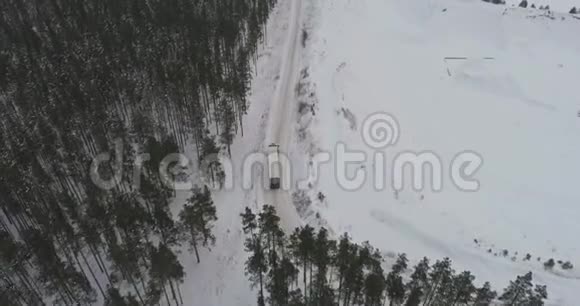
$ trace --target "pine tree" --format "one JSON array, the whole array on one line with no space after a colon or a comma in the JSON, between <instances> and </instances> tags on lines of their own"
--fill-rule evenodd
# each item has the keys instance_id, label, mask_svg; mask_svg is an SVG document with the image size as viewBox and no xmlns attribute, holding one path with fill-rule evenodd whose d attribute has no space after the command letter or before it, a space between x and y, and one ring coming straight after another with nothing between
<instances>
[{"instance_id":1,"label":"pine tree","mask_svg":"<svg viewBox=\"0 0 580 306\"><path fill-rule=\"evenodd\" d=\"M0 271L0 275L5 283L5 302L1 305L7 305L16 304L16 302L11 302L20 298L24 299L26 304L34 304L38 303L42 304L43 300L41 291L40 293L32 280L31 282L32 275L29 272L25 264L30 258L30 254L26 253L25 245L15 240L7 231L0 229L0 266L3 267Z\"/></svg>"},{"instance_id":2,"label":"pine tree","mask_svg":"<svg viewBox=\"0 0 580 306\"><path fill-rule=\"evenodd\" d=\"M544 304L544 299L545 301L548 297L547 288L545 285L536 285L534 289L534 292L529 298L527 305L534 306L543 306Z\"/></svg>"},{"instance_id":3,"label":"pine tree","mask_svg":"<svg viewBox=\"0 0 580 306\"><path fill-rule=\"evenodd\" d=\"M203 173L209 176L213 184L218 183L223 185L223 179L219 173L223 171L221 163L217 160L217 156L220 151L215 142L213 138L209 135L205 135L202 140L201 147L201 155L199 160L203 167L201 167L210 173Z\"/></svg>"},{"instance_id":4,"label":"pine tree","mask_svg":"<svg viewBox=\"0 0 580 306\"><path fill-rule=\"evenodd\" d=\"M406 254L400 254L395 264L393 265L392 270L387 276L386 281L386 286L387 296L389 300L389 306L399 305L402 303L405 297L406 289L402 278L401 273L407 269L408 259L406 258Z\"/></svg>"},{"instance_id":5,"label":"pine tree","mask_svg":"<svg viewBox=\"0 0 580 306\"><path fill-rule=\"evenodd\" d=\"M239 215L243 218L242 219L243 230L245 234L249 234L254 235L258 227L256 216L249 207L246 207L244 213L243 213Z\"/></svg>"},{"instance_id":6,"label":"pine tree","mask_svg":"<svg viewBox=\"0 0 580 306\"><path fill-rule=\"evenodd\" d=\"M189 241L191 246L195 251L197 262L200 262L198 247L199 242L202 246L214 245L215 241L215 237L212 233L213 222L217 221L216 208L213 202L209 189L206 185L203 191L197 187L192 190L193 194L183 208L179 215L180 221L185 232L187 232Z\"/></svg>"},{"instance_id":7,"label":"pine tree","mask_svg":"<svg viewBox=\"0 0 580 306\"><path fill-rule=\"evenodd\" d=\"M47 231L42 232L35 229L30 229L23 232L24 239L34 255L33 259L35 264L39 269L39 277L51 294L58 294L57 302L68 305L74 303L92 303L96 298L94 290L91 287L89 281L68 262L61 259L55 246L47 235Z\"/></svg>"},{"instance_id":8,"label":"pine tree","mask_svg":"<svg viewBox=\"0 0 580 306\"><path fill-rule=\"evenodd\" d=\"M107 296L105 297L104 306L139 306L139 304L135 298L131 295L126 296L128 297L123 297L120 293L118 289L114 287L110 287L107 291Z\"/></svg>"},{"instance_id":9,"label":"pine tree","mask_svg":"<svg viewBox=\"0 0 580 306\"><path fill-rule=\"evenodd\" d=\"M430 284L427 294L426 298L425 305L440 305L445 303L446 297L445 293L453 290L453 286L452 281L454 272L451 267L451 261L449 258L445 258L441 261L438 261L433 265L431 273L429 274Z\"/></svg>"},{"instance_id":10,"label":"pine tree","mask_svg":"<svg viewBox=\"0 0 580 306\"><path fill-rule=\"evenodd\" d=\"M568 12L571 14L577 14L578 12L576 7L572 7L570 11Z\"/></svg>"},{"instance_id":11,"label":"pine tree","mask_svg":"<svg viewBox=\"0 0 580 306\"><path fill-rule=\"evenodd\" d=\"M171 304L166 290L166 286L169 285L172 297L176 305L180 305L180 299L178 299L178 295L176 290L180 283L182 283L185 276L185 274L182 267L173 251L163 244L162 244L157 248L151 245L151 261L150 277L153 282L156 283L159 288L162 288L168 304Z\"/></svg>"},{"instance_id":12,"label":"pine tree","mask_svg":"<svg viewBox=\"0 0 580 306\"><path fill-rule=\"evenodd\" d=\"M299 271L294 265L289 258L285 257L277 264L274 264L270 270L268 283L267 287L270 294L269 300L271 305L288 305L291 296L290 291L290 286L296 278ZM277 255L274 255L274 261L278 260Z\"/></svg>"},{"instance_id":13,"label":"pine tree","mask_svg":"<svg viewBox=\"0 0 580 306\"><path fill-rule=\"evenodd\" d=\"M233 110L231 105L224 99L222 99L219 105L219 108L222 115L221 121L222 125L221 129L222 131L220 136L223 144L227 145L228 155L231 156L231 145L233 141L234 134L233 132L235 120L235 114Z\"/></svg>"},{"instance_id":14,"label":"pine tree","mask_svg":"<svg viewBox=\"0 0 580 306\"><path fill-rule=\"evenodd\" d=\"M386 285L386 281L384 276L381 272L383 271L375 271L369 273L366 277L364 287L365 305L373 306L377 306L382 305L382 300L383 294L385 290Z\"/></svg>"},{"instance_id":15,"label":"pine tree","mask_svg":"<svg viewBox=\"0 0 580 306\"><path fill-rule=\"evenodd\" d=\"M245 239L245 249L250 255L245 264L245 274L248 276L253 287L259 286L258 305L265 305L264 287L265 279L265 273L267 273L268 269L266 254L263 244L263 238L261 233L258 229L258 225L256 220L256 216L250 209L246 207L245 212L241 214L243 227L245 233L251 235Z\"/></svg>"},{"instance_id":16,"label":"pine tree","mask_svg":"<svg viewBox=\"0 0 580 306\"><path fill-rule=\"evenodd\" d=\"M306 306L306 303L304 302L304 298L302 294L300 289L296 289L296 290L291 291L288 306Z\"/></svg>"},{"instance_id":17,"label":"pine tree","mask_svg":"<svg viewBox=\"0 0 580 306\"><path fill-rule=\"evenodd\" d=\"M532 273L530 272L522 276L517 276L516 281L510 281L509 286L505 289L503 293L499 298L506 305L525 305L525 304L533 294L532 291L533 286L532 281Z\"/></svg>"},{"instance_id":18,"label":"pine tree","mask_svg":"<svg viewBox=\"0 0 580 306\"><path fill-rule=\"evenodd\" d=\"M350 238L346 232L340 238L337 250L335 257L333 261L338 275L338 288L337 293L338 303L345 294L344 285L346 273L349 267L350 262L356 251L356 247L351 243Z\"/></svg>"},{"instance_id":19,"label":"pine tree","mask_svg":"<svg viewBox=\"0 0 580 306\"><path fill-rule=\"evenodd\" d=\"M473 282L475 278L469 271L465 271L460 274L453 277L453 294L449 300L452 306L457 305L466 305L471 303L474 298L474 295L476 291L476 287L474 286Z\"/></svg>"},{"instance_id":20,"label":"pine tree","mask_svg":"<svg viewBox=\"0 0 580 306\"><path fill-rule=\"evenodd\" d=\"M272 258L277 251L276 249L279 244L284 244L280 240L284 235L284 234L279 225L280 219L277 215L276 211L274 207L270 205L264 205L262 211L259 215L258 222L259 228L260 226L260 231L264 238L267 246L268 252L268 257L271 262Z\"/></svg>"},{"instance_id":21,"label":"pine tree","mask_svg":"<svg viewBox=\"0 0 580 306\"><path fill-rule=\"evenodd\" d=\"M473 304L477 306L489 306L494 301L497 296L497 292L493 291L489 282L485 282L484 285L476 290L476 296Z\"/></svg>"},{"instance_id":22,"label":"pine tree","mask_svg":"<svg viewBox=\"0 0 580 306\"><path fill-rule=\"evenodd\" d=\"M348 267L345 272L344 279L344 290L343 305L348 305L352 304L362 303L361 298L362 293L363 293L365 277L364 272L364 268L365 264L369 258L370 252L366 246L361 247L357 245L353 245L353 254L348 263Z\"/></svg>"},{"instance_id":23,"label":"pine tree","mask_svg":"<svg viewBox=\"0 0 580 306\"><path fill-rule=\"evenodd\" d=\"M318 305L332 305L334 298L333 290L328 281L327 277L329 270L336 248L336 242L328 239L328 232L325 228L321 228L318 232L314 245L314 248L312 256L312 264L316 267L316 272L313 289L311 293L311 303Z\"/></svg>"},{"instance_id":24,"label":"pine tree","mask_svg":"<svg viewBox=\"0 0 580 306\"><path fill-rule=\"evenodd\" d=\"M420 305L421 301L426 293L428 289L429 283L428 279L429 265L429 261L425 256L415 267L415 269L411 276L411 279L407 286L410 293L405 303L406 306L416 306Z\"/></svg>"},{"instance_id":25,"label":"pine tree","mask_svg":"<svg viewBox=\"0 0 580 306\"><path fill-rule=\"evenodd\" d=\"M312 254L314 250L314 246L315 242L314 237L314 229L308 225L301 228L296 228L294 232L290 237L290 243L289 247L295 260L297 264L302 266L303 279L304 291L304 297L307 304L309 303L309 297L312 291L308 290L307 278L307 274L311 265Z\"/></svg>"}]
</instances>

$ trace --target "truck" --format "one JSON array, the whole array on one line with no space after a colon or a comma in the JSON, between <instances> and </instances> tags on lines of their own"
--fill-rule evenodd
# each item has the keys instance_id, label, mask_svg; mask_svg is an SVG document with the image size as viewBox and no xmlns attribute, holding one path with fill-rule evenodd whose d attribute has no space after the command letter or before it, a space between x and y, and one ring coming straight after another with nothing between
<instances>
[{"instance_id":1,"label":"truck","mask_svg":"<svg viewBox=\"0 0 580 306\"><path fill-rule=\"evenodd\" d=\"M268 160L268 168L270 183L270 189L275 190L280 189L281 177L281 165L279 155L279 145L274 143L269 145Z\"/></svg>"}]
</instances>

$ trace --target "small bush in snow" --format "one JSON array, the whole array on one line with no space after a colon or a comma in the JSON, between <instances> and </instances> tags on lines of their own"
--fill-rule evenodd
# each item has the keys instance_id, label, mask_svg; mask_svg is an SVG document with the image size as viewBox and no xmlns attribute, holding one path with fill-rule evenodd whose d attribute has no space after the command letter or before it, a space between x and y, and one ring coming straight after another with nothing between
<instances>
[{"instance_id":1,"label":"small bush in snow","mask_svg":"<svg viewBox=\"0 0 580 306\"><path fill-rule=\"evenodd\" d=\"M311 111L312 105L303 101L299 101L298 110L299 114L302 115L306 114L307 112Z\"/></svg>"},{"instance_id":2,"label":"small bush in snow","mask_svg":"<svg viewBox=\"0 0 580 306\"><path fill-rule=\"evenodd\" d=\"M292 199L297 211L299 215L303 217L307 216L310 212L311 204L312 206L312 201L308 194L303 190L299 190L301 191L295 191L292 195Z\"/></svg>"},{"instance_id":3,"label":"small bush in snow","mask_svg":"<svg viewBox=\"0 0 580 306\"><path fill-rule=\"evenodd\" d=\"M549 269L551 270L555 266L555 262L554 259L550 258L549 260L544 263L544 267L545 269Z\"/></svg>"},{"instance_id":4,"label":"small bush in snow","mask_svg":"<svg viewBox=\"0 0 580 306\"><path fill-rule=\"evenodd\" d=\"M504 4L506 3L505 0L482 0L482 1L495 4Z\"/></svg>"},{"instance_id":5,"label":"small bush in snow","mask_svg":"<svg viewBox=\"0 0 580 306\"><path fill-rule=\"evenodd\" d=\"M569 13L572 14L577 14L578 13L578 9L577 11L576 7L572 7L572 8Z\"/></svg>"},{"instance_id":6,"label":"small bush in snow","mask_svg":"<svg viewBox=\"0 0 580 306\"><path fill-rule=\"evenodd\" d=\"M561 265L562 269L566 270L570 270L573 269L573 266L571 262L569 261L566 262Z\"/></svg>"},{"instance_id":7,"label":"small bush in snow","mask_svg":"<svg viewBox=\"0 0 580 306\"><path fill-rule=\"evenodd\" d=\"M318 192L318 196L317 194L318 199L320 202L324 202L325 198L326 198L324 194L322 192Z\"/></svg>"},{"instance_id":8,"label":"small bush in snow","mask_svg":"<svg viewBox=\"0 0 580 306\"><path fill-rule=\"evenodd\" d=\"M529 3L525 0L522 0L519 5L519 7L526 8L527 8L528 4Z\"/></svg>"}]
</instances>

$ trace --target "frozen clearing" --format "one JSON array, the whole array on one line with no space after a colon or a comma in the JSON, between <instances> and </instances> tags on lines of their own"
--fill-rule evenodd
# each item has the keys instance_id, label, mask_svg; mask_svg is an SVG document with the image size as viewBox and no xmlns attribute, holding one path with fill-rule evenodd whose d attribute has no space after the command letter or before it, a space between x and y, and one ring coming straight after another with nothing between
<instances>
[{"instance_id":1,"label":"frozen clearing","mask_svg":"<svg viewBox=\"0 0 580 306\"><path fill-rule=\"evenodd\" d=\"M475 0L331 0L309 1L316 7L314 23L309 31L308 54L303 60L303 67L308 67L318 105L318 111L310 128L313 138L300 143L301 148L316 148L333 153L336 144L343 141L349 149L367 152L367 160L358 166L368 170L366 185L356 191L346 191L338 186L332 164L323 165L320 178L315 188L327 196L327 205L319 205L314 208L336 233L347 231L358 241L367 240L387 253L405 252L415 261L426 255L433 260L447 256L453 259L456 270L469 269L477 276L479 282L490 281L496 289L501 289L517 275L533 270L535 283L548 284L551 305L577 305L577 291L580 287L580 246L577 235L580 231L580 113L578 82L580 78L580 21L564 13L547 14L543 11L498 6ZM399 121L401 132L398 144L387 149L387 173L396 154L406 151L420 152L426 150L434 151L443 161L443 190L435 193L429 189L414 192L407 178L404 191L395 193L388 178L385 190L374 190L372 182L373 150L362 142L360 127L365 118L378 111L390 113ZM449 177L449 167L454 156L465 150L472 150L483 156L484 164L476 176L482 185L478 192L462 192L455 187ZM543 264L549 258L573 262L575 270L544 271ZM555 0L551 8L567 12L571 3ZM528 252L532 258L531 262L522 260ZM509 256L502 256L503 249L508 250Z\"/></svg>"}]
</instances>

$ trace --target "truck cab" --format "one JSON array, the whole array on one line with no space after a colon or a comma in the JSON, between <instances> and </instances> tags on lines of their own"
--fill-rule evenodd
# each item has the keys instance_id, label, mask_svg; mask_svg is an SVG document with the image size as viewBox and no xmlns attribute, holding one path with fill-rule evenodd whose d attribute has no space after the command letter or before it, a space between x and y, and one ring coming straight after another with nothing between
<instances>
[{"instance_id":1,"label":"truck cab","mask_svg":"<svg viewBox=\"0 0 580 306\"><path fill-rule=\"evenodd\" d=\"M270 189L275 190L280 189L281 177L281 165L279 155L279 145L272 143L268 148L268 170L270 182Z\"/></svg>"}]
</instances>

